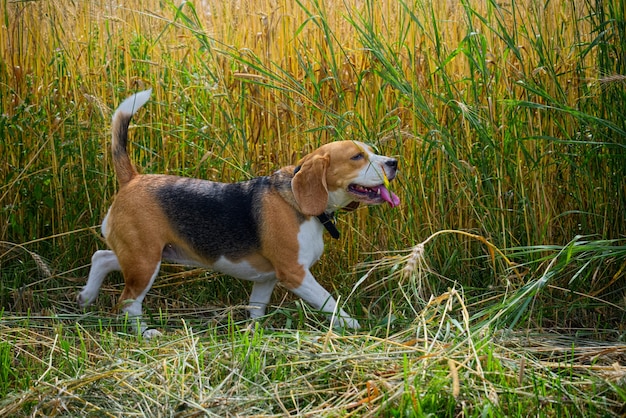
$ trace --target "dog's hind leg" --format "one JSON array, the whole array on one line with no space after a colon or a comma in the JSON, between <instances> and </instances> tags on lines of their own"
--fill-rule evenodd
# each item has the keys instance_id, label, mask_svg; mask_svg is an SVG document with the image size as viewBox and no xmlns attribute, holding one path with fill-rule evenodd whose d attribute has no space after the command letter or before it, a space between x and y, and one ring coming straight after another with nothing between
<instances>
[{"instance_id":1,"label":"dog's hind leg","mask_svg":"<svg viewBox=\"0 0 626 418\"><path fill-rule=\"evenodd\" d=\"M250 314L250 318L254 320L264 315L265 313L266 307L270 300L272 293L277 281L276 277L272 277L263 281L254 282L253 288L251 293L249 305L248 309Z\"/></svg>"},{"instance_id":2,"label":"dog's hind leg","mask_svg":"<svg viewBox=\"0 0 626 418\"><path fill-rule=\"evenodd\" d=\"M97 250L92 257L92 262L87 283L77 297L77 301L80 307L84 308L91 304L97 297L103 281L107 274L113 271L120 271L121 269L118 259L114 252L110 250Z\"/></svg>"},{"instance_id":3,"label":"dog's hind leg","mask_svg":"<svg viewBox=\"0 0 626 418\"><path fill-rule=\"evenodd\" d=\"M142 318L142 304L145 297L157 276L161 265L160 254L159 258L151 261L149 257L144 256L144 260L132 260L128 263L122 262L122 270L125 282L125 287L120 297L120 304L122 307L122 311L128 315L128 319L132 330L142 334L144 338L150 338L162 334L154 329L149 329Z\"/></svg>"}]
</instances>

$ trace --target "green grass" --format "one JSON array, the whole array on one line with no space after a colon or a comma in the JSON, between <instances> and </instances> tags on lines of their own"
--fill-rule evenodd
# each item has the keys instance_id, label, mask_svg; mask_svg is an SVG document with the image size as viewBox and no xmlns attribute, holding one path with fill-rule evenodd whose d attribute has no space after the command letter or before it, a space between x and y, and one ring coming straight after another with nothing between
<instances>
[{"instance_id":1,"label":"green grass","mask_svg":"<svg viewBox=\"0 0 626 418\"><path fill-rule=\"evenodd\" d=\"M3 415L139 415L488 416L607 416L624 414L624 324L626 125L626 35L624 2L565 1L360 2L319 0L240 2L109 2L1 1L0 9L0 411ZM123 287L120 275L109 277L93 310L79 312L73 298L84 283L93 251L104 246L97 229L117 188L109 160L109 124L113 109L132 92L151 87L155 94L131 125L131 157L143 172L176 174L231 182L270 173L326 142L354 138L375 144L382 153L399 157L401 172L392 187L404 202L399 209L365 208L339 217L340 241L327 242L327 251L313 274L365 325L362 333L330 333L324 317L277 289L268 316L253 333L244 316L249 284L199 269L166 266L145 303L149 323L166 331L164 338L149 342L128 334L128 323L111 312Z\"/></svg>"},{"instance_id":2,"label":"green grass","mask_svg":"<svg viewBox=\"0 0 626 418\"><path fill-rule=\"evenodd\" d=\"M623 353L623 345L612 343L582 344L578 338L538 332L494 331L471 321L461 293L452 289L428 304L414 320L400 331L390 333L384 328L375 328L368 334L343 336L311 329L267 330L257 326L251 328L227 318L193 326L187 323L162 338L147 342L96 326L72 323L70 318L33 318L27 323L17 318L3 316L2 331L6 341L0 351L5 371L3 377L5 399L0 404L0 412L4 415L40 413L53 416L67 414L124 416L139 412L150 415L272 415L293 414L335 416L355 415L398 416L443 415L494 416L536 415L541 416L604 416L620 410L625 394L619 383L624 371L614 363ZM13 390L6 391L7 381Z\"/></svg>"}]
</instances>

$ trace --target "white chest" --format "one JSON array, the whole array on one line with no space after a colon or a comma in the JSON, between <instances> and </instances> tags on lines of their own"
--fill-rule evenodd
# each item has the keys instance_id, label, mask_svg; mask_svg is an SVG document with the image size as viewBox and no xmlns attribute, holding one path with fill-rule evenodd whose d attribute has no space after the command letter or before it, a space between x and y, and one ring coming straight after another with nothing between
<instances>
[{"instance_id":1,"label":"white chest","mask_svg":"<svg viewBox=\"0 0 626 418\"><path fill-rule=\"evenodd\" d=\"M312 218L301 224L298 234L299 251L298 262L302 265L308 268L318 261L322 254L324 249L323 234L323 226L316 218Z\"/></svg>"}]
</instances>

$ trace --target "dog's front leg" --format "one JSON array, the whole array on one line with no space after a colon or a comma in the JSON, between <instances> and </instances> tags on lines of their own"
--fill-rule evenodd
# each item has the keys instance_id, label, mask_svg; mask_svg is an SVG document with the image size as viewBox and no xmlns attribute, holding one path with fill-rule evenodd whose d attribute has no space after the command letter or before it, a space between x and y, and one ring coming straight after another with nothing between
<instances>
[{"instance_id":1,"label":"dog's front leg","mask_svg":"<svg viewBox=\"0 0 626 418\"><path fill-rule=\"evenodd\" d=\"M333 313L337 315L334 320L334 325L337 329L345 327L353 329L360 329L359 322L352 318L342 309L337 307L337 302L317 281L310 271L306 270L305 277L300 286L290 290L295 294L310 304L313 308L318 309L329 314L329 319Z\"/></svg>"}]
</instances>

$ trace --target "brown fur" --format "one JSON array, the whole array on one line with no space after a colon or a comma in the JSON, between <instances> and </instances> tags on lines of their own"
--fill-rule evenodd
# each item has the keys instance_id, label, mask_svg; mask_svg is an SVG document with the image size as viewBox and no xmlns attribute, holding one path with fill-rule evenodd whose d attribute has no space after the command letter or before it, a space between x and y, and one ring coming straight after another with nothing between
<instances>
[{"instance_id":1,"label":"brown fur","mask_svg":"<svg viewBox=\"0 0 626 418\"><path fill-rule=\"evenodd\" d=\"M262 254L273 266L279 281L286 287L290 289L299 287L304 277L304 270L298 262L299 246L297 237L300 223L297 213L292 206L287 203L277 194L269 194L264 197L261 231Z\"/></svg>"}]
</instances>

